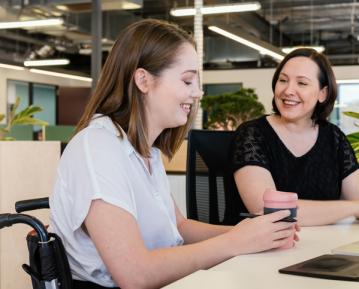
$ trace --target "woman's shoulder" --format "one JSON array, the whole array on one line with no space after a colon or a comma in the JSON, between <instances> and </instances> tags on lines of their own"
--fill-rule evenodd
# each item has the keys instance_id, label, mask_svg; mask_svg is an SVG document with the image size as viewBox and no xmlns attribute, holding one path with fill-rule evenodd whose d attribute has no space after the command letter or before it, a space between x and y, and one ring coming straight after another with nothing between
<instances>
[{"instance_id":1,"label":"woman's shoulder","mask_svg":"<svg viewBox=\"0 0 359 289\"><path fill-rule=\"evenodd\" d=\"M333 135L335 139L341 139L346 138L345 133L336 125L328 121L325 122L320 124L319 126L325 133L329 135Z\"/></svg>"},{"instance_id":2,"label":"woman's shoulder","mask_svg":"<svg viewBox=\"0 0 359 289\"><path fill-rule=\"evenodd\" d=\"M342 149L343 147L347 148L351 146L350 145L347 137L345 133L336 125L332 123L328 122L320 124L321 133L320 131L322 142L328 145L328 143L332 143L334 146L335 150Z\"/></svg>"},{"instance_id":3,"label":"woman's shoulder","mask_svg":"<svg viewBox=\"0 0 359 289\"><path fill-rule=\"evenodd\" d=\"M251 120L241 123L236 130L236 134L238 135L239 134L262 134L263 130L265 130L266 124L266 115Z\"/></svg>"},{"instance_id":4,"label":"woman's shoulder","mask_svg":"<svg viewBox=\"0 0 359 289\"><path fill-rule=\"evenodd\" d=\"M94 117L87 127L78 132L72 139L67 146L64 153L67 151L71 151L76 152L79 150L85 150L109 152L115 150L119 152L124 151L130 152L133 148L129 142L125 133L125 132L120 133L119 128L112 121L109 117L105 116L99 117Z\"/></svg>"}]
</instances>

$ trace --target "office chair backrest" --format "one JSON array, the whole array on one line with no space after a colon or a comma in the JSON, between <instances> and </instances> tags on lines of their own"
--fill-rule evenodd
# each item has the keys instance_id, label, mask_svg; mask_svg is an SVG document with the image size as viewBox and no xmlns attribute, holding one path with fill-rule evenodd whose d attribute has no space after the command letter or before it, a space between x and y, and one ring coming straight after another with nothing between
<instances>
[{"instance_id":1,"label":"office chair backrest","mask_svg":"<svg viewBox=\"0 0 359 289\"><path fill-rule=\"evenodd\" d=\"M240 220L239 213L243 205L236 187L233 175L230 169L229 154L229 150L234 133L233 131L190 130L188 137L187 165L186 180L186 194L187 216L189 219L193 219L213 224L234 225Z\"/></svg>"}]
</instances>

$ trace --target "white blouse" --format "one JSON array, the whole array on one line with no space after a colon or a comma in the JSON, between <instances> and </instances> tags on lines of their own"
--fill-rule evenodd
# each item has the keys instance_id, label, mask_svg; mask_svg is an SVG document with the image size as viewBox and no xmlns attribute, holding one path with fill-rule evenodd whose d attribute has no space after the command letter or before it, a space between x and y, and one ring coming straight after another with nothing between
<instances>
[{"instance_id":1,"label":"white blouse","mask_svg":"<svg viewBox=\"0 0 359 289\"><path fill-rule=\"evenodd\" d=\"M125 135L121 138L117 129L109 118L97 114L88 127L77 134L68 144L61 158L57 174L57 178L52 195L50 197L50 231L54 232L62 238L68 257L74 279L94 282L107 287L113 287L117 286L112 279L89 236L83 231L81 227L87 215L92 200L99 199L128 211L137 221L146 247L150 250L158 248L175 246L183 244L183 239L177 229L174 204L170 194L170 188L158 148L152 148L150 163L152 170L151 175L140 156L135 150Z\"/></svg>"}]
</instances>

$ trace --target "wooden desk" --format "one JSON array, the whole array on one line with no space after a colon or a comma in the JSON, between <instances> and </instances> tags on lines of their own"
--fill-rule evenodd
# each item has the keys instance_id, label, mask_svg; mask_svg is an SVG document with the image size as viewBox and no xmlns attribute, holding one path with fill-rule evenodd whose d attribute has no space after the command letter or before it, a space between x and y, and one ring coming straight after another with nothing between
<instances>
[{"instance_id":1,"label":"wooden desk","mask_svg":"<svg viewBox=\"0 0 359 289\"><path fill-rule=\"evenodd\" d=\"M234 288L253 289L264 289L262 288L275 289L350 289L359 288L359 282L340 281L306 277L283 274L278 273L278 269L324 254L330 253L332 248L345 244L359 240L359 224L335 224L337 225L326 226L310 227L302 228L300 235L301 239L294 248L286 250L277 250L261 253L239 256L226 261L208 270L202 270L194 273L184 278L165 287L167 289L172 289L203 288L209 289L216 288L230 289Z\"/></svg>"},{"instance_id":2,"label":"wooden desk","mask_svg":"<svg viewBox=\"0 0 359 289\"><path fill-rule=\"evenodd\" d=\"M162 155L162 158L164 163L165 169L167 173L184 174L186 173L187 150L187 140L184 140L177 152L175 154L171 161L169 161L166 157Z\"/></svg>"}]
</instances>

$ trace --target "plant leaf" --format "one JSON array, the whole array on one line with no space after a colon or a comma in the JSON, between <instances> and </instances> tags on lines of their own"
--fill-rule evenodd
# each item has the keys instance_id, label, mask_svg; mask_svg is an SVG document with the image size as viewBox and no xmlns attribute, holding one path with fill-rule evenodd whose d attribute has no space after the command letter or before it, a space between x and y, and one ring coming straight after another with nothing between
<instances>
[{"instance_id":1,"label":"plant leaf","mask_svg":"<svg viewBox=\"0 0 359 289\"><path fill-rule=\"evenodd\" d=\"M15 125L15 124L17 125L21 124L22 125L42 125L47 126L48 124L48 122L34 118L28 116L24 116L24 117L14 120L12 124Z\"/></svg>"},{"instance_id":2,"label":"plant leaf","mask_svg":"<svg viewBox=\"0 0 359 289\"><path fill-rule=\"evenodd\" d=\"M359 113L350 111L347 111L343 112L343 114L348 116L351 117L359 119Z\"/></svg>"},{"instance_id":3,"label":"plant leaf","mask_svg":"<svg viewBox=\"0 0 359 289\"><path fill-rule=\"evenodd\" d=\"M38 112L41 112L42 110L42 108L38 106L36 106L30 105L30 106L24 109L18 113L14 116L13 120L25 117L28 117L33 115Z\"/></svg>"},{"instance_id":4,"label":"plant leaf","mask_svg":"<svg viewBox=\"0 0 359 289\"><path fill-rule=\"evenodd\" d=\"M240 90L232 93L224 93L216 95L212 95L206 96L201 99L201 106L208 116L208 121L204 124L209 128L217 129L222 127L222 129L234 129L243 122L260 116L264 114L264 106L259 102L254 90L249 88L243 88Z\"/></svg>"},{"instance_id":5,"label":"plant leaf","mask_svg":"<svg viewBox=\"0 0 359 289\"><path fill-rule=\"evenodd\" d=\"M0 123L5 117L5 115L4 114L0 114Z\"/></svg>"},{"instance_id":6,"label":"plant leaf","mask_svg":"<svg viewBox=\"0 0 359 289\"><path fill-rule=\"evenodd\" d=\"M2 140L7 141L12 141L17 140L13 137L6 137Z\"/></svg>"}]
</instances>

